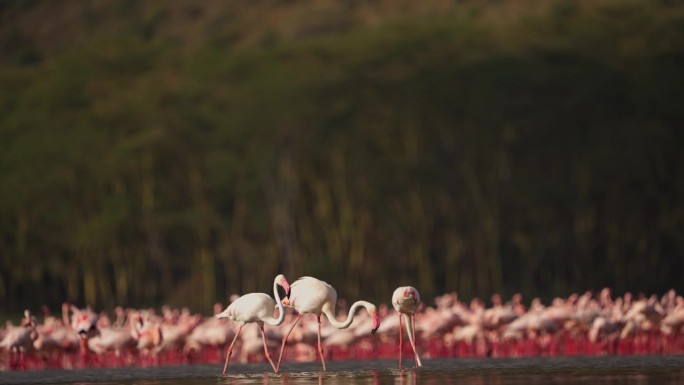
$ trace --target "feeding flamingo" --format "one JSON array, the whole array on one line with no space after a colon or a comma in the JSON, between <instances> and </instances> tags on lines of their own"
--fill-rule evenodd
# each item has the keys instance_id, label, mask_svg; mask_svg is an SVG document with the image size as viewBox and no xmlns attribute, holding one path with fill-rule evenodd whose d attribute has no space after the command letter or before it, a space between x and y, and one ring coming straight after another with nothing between
<instances>
[{"instance_id":1,"label":"feeding flamingo","mask_svg":"<svg viewBox=\"0 0 684 385\"><path fill-rule=\"evenodd\" d=\"M403 315L406 314L406 327L409 340L414 353L415 363L415 367L421 367L422 365L416 349L414 324L415 320L415 313L417 312L420 301L420 296L418 290L411 286L404 286L396 289L393 294L392 299L392 304L399 315L399 367L402 368L402 354L403 342L401 328L401 320Z\"/></svg>"},{"instance_id":2,"label":"feeding flamingo","mask_svg":"<svg viewBox=\"0 0 684 385\"><path fill-rule=\"evenodd\" d=\"M278 371L269 355L264 332L264 323L274 326L278 326L283 322L285 314L282 302L281 302L277 287L279 285L285 289L286 294L290 292L290 286L283 275L280 274L274 278L273 288L275 300L265 293L250 293L242 296L230 304L227 309L216 315L216 318L228 318L240 324L238 331L228 349L226 359L223 370L223 374L226 373L229 360L232 354L233 346L236 340L245 324L253 322L257 323L261 331L265 354L274 371ZM273 317L273 310L276 305L279 311L278 319Z\"/></svg>"},{"instance_id":3,"label":"feeding flamingo","mask_svg":"<svg viewBox=\"0 0 684 385\"><path fill-rule=\"evenodd\" d=\"M336 319L335 310L337 299L337 294L334 288L325 282L314 278L305 276L300 278L292 284L289 299L284 299L283 302L286 306L294 308L299 314L287 334L283 338L277 367L275 371L279 371L281 361L285 345L288 337L301 317L308 313L317 315L318 325L318 352L322 362L324 372L326 367L321 344L321 315L325 314L331 325L339 329L344 329L350 326L354 318L355 311L360 307L364 307L373 320L371 334L375 333L380 325L380 319L377 314L376 306L366 301L358 301L353 304L350 309L346 320L341 322Z\"/></svg>"}]
</instances>

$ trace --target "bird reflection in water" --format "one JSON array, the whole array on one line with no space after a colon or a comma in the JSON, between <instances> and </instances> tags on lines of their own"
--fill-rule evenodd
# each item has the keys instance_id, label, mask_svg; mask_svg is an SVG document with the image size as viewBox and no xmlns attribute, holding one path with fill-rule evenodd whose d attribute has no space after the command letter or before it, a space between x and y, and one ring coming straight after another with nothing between
<instances>
[{"instance_id":1,"label":"bird reflection in water","mask_svg":"<svg viewBox=\"0 0 684 385\"><path fill-rule=\"evenodd\" d=\"M233 385L242 384L282 385L313 384L316 379L319 385L327 384L328 385L344 385L349 384L349 377L346 375L340 375L340 373L332 373L319 372L313 373L309 376L305 376L300 373L293 376L286 373L280 375L276 374L265 373L259 376L227 376L220 379L219 384ZM406 382L404 378L405 375L402 371L399 378L399 384L403 385L416 384L415 372L406 372ZM372 382L363 382L369 384L378 385L380 384L378 371L371 371L370 375Z\"/></svg>"},{"instance_id":2,"label":"bird reflection in water","mask_svg":"<svg viewBox=\"0 0 684 385\"><path fill-rule=\"evenodd\" d=\"M401 385L415 385L417 384L416 373L415 371L403 371L403 370L399 372L398 379L398 383Z\"/></svg>"}]
</instances>

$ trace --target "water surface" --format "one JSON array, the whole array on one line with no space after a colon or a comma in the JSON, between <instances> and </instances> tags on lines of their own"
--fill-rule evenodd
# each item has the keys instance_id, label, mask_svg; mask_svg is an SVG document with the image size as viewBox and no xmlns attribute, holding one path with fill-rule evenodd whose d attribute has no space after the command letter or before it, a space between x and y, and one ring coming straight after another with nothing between
<instances>
[{"instance_id":1,"label":"water surface","mask_svg":"<svg viewBox=\"0 0 684 385\"><path fill-rule=\"evenodd\" d=\"M221 376L222 365L193 365L139 368L126 368L75 370L54 370L0 373L0 384L58 384L159 385L284 384L294 385L315 384L371 384L376 385L404 384L513 385L546 385L601 384L605 385L632 384L644 384L665 385L684 384L684 356L646 356L610 357L519 358L483 359L444 359L424 360L424 367L419 369L409 368L398 370L397 360L328 362L328 371L322 373L320 363L284 363L279 374L272 373L268 364L232 365L227 376Z\"/></svg>"}]
</instances>

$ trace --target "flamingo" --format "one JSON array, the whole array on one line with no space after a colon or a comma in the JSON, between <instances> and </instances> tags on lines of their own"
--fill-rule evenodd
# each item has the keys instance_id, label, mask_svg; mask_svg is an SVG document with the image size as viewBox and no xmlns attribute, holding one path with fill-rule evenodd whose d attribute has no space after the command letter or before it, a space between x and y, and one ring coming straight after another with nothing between
<instances>
[{"instance_id":1,"label":"flamingo","mask_svg":"<svg viewBox=\"0 0 684 385\"><path fill-rule=\"evenodd\" d=\"M80 345L80 352L83 357L87 356L89 339L90 339L98 334L97 325L97 314L88 307L85 309L79 309L73 305L69 306L67 305L73 314L70 323L72 331L73 330L79 335ZM65 318L68 322L68 313Z\"/></svg>"},{"instance_id":2,"label":"flamingo","mask_svg":"<svg viewBox=\"0 0 684 385\"><path fill-rule=\"evenodd\" d=\"M161 323L161 333L163 337L161 341L161 345L159 346L158 351L166 351L178 349L183 346L184 346L188 338L196 326L200 324L201 320L201 316L189 316L178 320L176 323Z\"/></svg>"},{"instance_id":3,"label":"flamingo","mask_svg":"<svg viewBox=\"0 0 684 385\"><path fill-rule=\"evenodd\" d=\"M142 318L138 312L129 312L128 316L128 320L123 327L107 327L99 328L95 327L93 335L87 338L87 347L92 351L99 355L109 352L114 352L116 357L120 357L123 354L136 348L140 334L139 331L142 328L143 322ZM83 335L81 331L78 333Z\"/></svg>"},{"instance_id":4,"label":"flamingo","mask_svg":"<svg viewBox=\"0 0 684 385\"><path fill-rule=\"evenodd\" d=\"M198 324L193 328L188 330L190 334L184 337L185 342L183 348L183 352L186 356L195 351L200 351L206 347L224 346L235 337L235 331L226 318L218 319L213 317L202 320L197 320ZM169 341L165 336L163 341Z\"/></svg>"},{"instance_id":5,"label":"flamingo","mask_svg":"<svg viewBox=\"0 0 684 385\"><path fill-rule=\"evenodd\" d=\"M226 373L229 360L232 354L233 346L245 324L254 322L258 324L261 332L265 355L276 374L278 370L271 359L269 355L264 332L264 323L274 326L278 326L284 321L285 311L281 302L277 287L279 285L285 289L286 295L290 293L290 287L284 275L280 274L274 278L273 288L275 300L265 293L251 293L241 296L230 304L227 309L215 316L217 319L228 318L240 324L239 328L228 349L226 359L223 370L223 374ZM274 318L272 313L275 306L277 306L279 311L278 318Z\"/></svg>"},{"instance_id":6,"label":"flamingo","mask_svg":"<svg viewBox=\"0 0 684 385\"><path fill-rule=\"evenodd\" d=\"M399 317L399 367L402 368L402 353L403 343L401 327L401 322L403 314L407 315L405 320L407 332L414 354L416 368L422 366L421 361L416 349L415 338L415 331L414 327L415 317L420 301L420 295L417 289L411 286L402 286L395 290L392 297L392 304L394 308L398 313Z\"/></svg>"},{"instance_id":7,"label":"flamingo","mask_svg":"<svg viewBox=\"0 0 684 385\"><path fill-rule=\"evenodd\" d=\"M34 350L45 353L56 353L62 350L67 351L77 349L79 344L79 337L77 333L71 329L68 319L69 306L67 305L62 307L63 312L62 319L50 315L49 310L45 305L42 309L44 316L43 324L36 327L38 334L38 338L33 342Z\"/></svg>"},{"instance_id":8,"label":"flamingo","mask_svg":"<svg viewBox=\"0 0 684 385\"><path fill-rule=\"evenodd\" d=\"M336 319L335 310L337 299L337 294L334 288L325 282L312 277L305 276L300 278L292 284L289 298L282 301L284 305L294 308L299 314L283 339L276 372L279 371L284 349L287 339L297 323L304 314L316 314L318 322L318 352L320 356L324 371L326 371L326 367L321 344L321 315L324 314L328 319L331 325L339 329L344 329L350 326L354 318L354 314L359 307L364 307L373 320L371 334L375 334L380 325L380 319L377 314L376 306L366 301L358 301L353 304L350 309L346 320L341 322Z\"/></svg>"},{"instance_id":9,"label":"flamingo","mask_svg":"<svg viewBox=\"0 0 684 385\"><path fill-rule=\"evenodd\" d=\"M25 351L33 349L33 342L37 339L38 335L36 328L36 324L35 317L32 317L29 310L25 310L24 314L24 318L21 323L21 326L17 327L10 326L10 327L0 343L0 350L6 349L10 358L8 362L12 362L12 356L18 354L19 356L19 365L24 368L25 364L24 358L25 356Z\"/></svg>"}]
</instances>

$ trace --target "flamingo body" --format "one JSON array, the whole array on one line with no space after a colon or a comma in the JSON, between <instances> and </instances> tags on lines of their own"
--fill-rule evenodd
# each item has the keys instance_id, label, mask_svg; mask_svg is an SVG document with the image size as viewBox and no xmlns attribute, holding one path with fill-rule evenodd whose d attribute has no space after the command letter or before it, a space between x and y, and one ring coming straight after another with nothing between
<instances>
[{"instance_id":1,"label":"flamingo body","mask_svg":"<svg viewBox=\"0 0 684 385\"><path fill-rule=\"evenodd\" d=\"M229 307L225 311L225 316L235 322L242 323L256 323L263 326L264 321L270 318L273 319L273 310L276 306L276 301L268 295L264 293L250 293L240 297L235 301L231 303Z\"/></svg>"},{"instance_id":2,"label":"flamingo body","mask_svg":"<svg viewBox=\"0 0 684 385\"><path fill-rule=\"evenodd\" d=\"M5 334L0 342L0 350L7 350L11 360L12 355L19 354L20 366L25 367L24 358L25 351L33 349L33 343L38 336L36 329L36 325L35 318L31 316L29 311L25 310L24 314L25 316L22 321L22 325L18 327L11 327Z\"/></svg>"},{"instance_id":3,"label":"flamingo body","mask_svg":"<svg viewBox=\"0 0 684 385\"><path fill-rule=\"evenodd\" d=\"M323 281L310 277L301 277L292 284L290 296L289 297L288 306L295 308L299 314L314 314L319 315L323 313L323 307L328 308L336 304L337 296L336 290L330 285Z\"/></svg>"},{"instance_id":4,"label":"flamingo body","mask_svg":"<svg viewBox=\"0 0 684 385\"><path fill-rule=\"evenodd\" d=\"M87 345L90 350L98 354L111 351L119 356L123 353L136 347L137 341L134 336L132 330L125 328L104 328L95 335L87 340Z\"/></svg>"}]
</instances>

